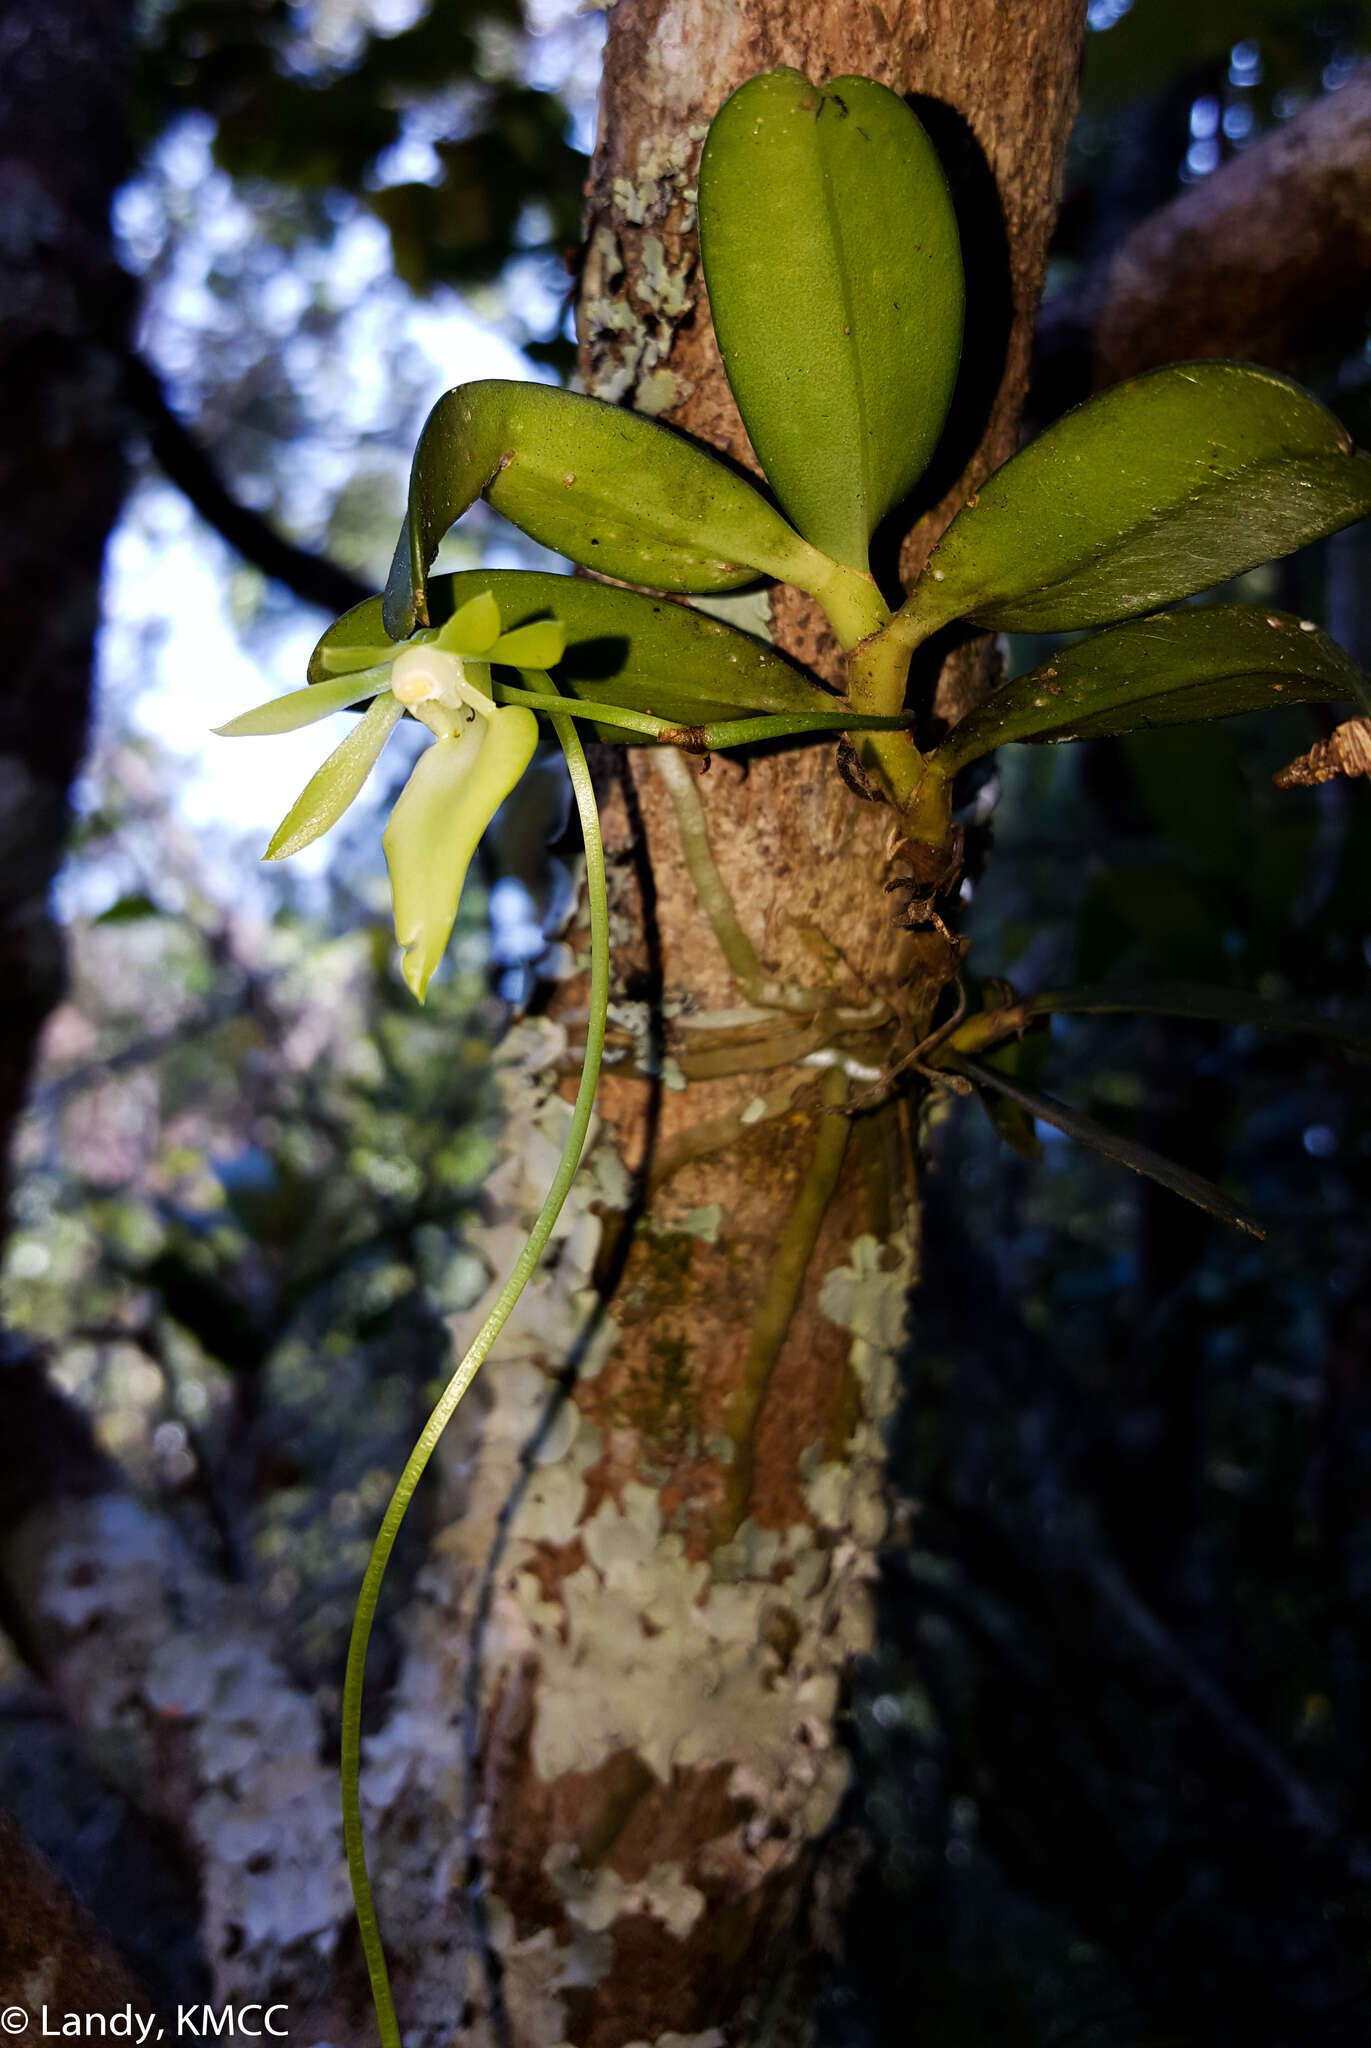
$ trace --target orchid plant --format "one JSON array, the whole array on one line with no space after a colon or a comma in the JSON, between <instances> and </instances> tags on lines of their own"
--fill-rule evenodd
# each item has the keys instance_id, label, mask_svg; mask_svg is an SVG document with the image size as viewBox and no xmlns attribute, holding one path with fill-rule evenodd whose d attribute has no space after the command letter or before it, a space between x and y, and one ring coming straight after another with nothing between
<instances>
[{"instance_id":1,"label":"orchid plant","mask_svg":"<svg viewBox=\"0 0 1371 2048\"><path fill-rule=\"evenodd\" d=\"M584 838L591 941L589 1031L572 1123L552 1188L510 1278L427 1423L385 1514L359 1598L343 1696L343 1833L384 2048L401 2041L365 1863L358 1791L363 1670L380 1581L408 1502L438 1439L544 1250L585 1145L603 1045L609 984L608 917L596 802L576 725L587 720L601 739L697 752L828 732L843 735L840 764L865 795L888 802L913 873L900 923L939 929L956 984L961 955L941 919L961 873L954 784L961 769L1001 745L1050 743L1308 701L1371 703L1356 665L1310 621L1252 606L1168 606L1349 523L1371 510L1371 464L1322 405L1283 378L1244 364L1194 363L1148 374L1086 403L983 482L944 533L922 578L892 606L869 568L872 532L915 488L937 446L960 371L964 262L951 197L933 146L905 101L870 79L840 77L822 89L794 70L752 78L718 112L703 149L698 208L709 301L728 378L774 500L699 444L653 421L553 387L489 381L457 387L435 406L414 455L407 515L386 589L329 627L311 658L307 685L223 727L234 736L285 732L339 710L369 705L281 823L266 856L284 859L328 830L358 794L398 721L408 713L431 733L383 833L405 981L421 1001L444 952L478 841L529 765L544 721L565 753ZM986 1001L930 1030L927 990L882 1002L890 1089L917 1075L995 1092L1008 1141L1031 1146L1034 1120L1057 1123L1244 1228L1258 1228L1207 1182L1116 1138L980 1059L1052 1010L1103 1006L1086 992L1020 999L1003 984L986 984ZM1106 627L993 693L925 752L914 743L910 657L956 621L967 627L1039 633ZM848 662L848 689L839 697L767 643L673 598L734 591L762 577L789 583L819 603ZM478 497L603 582L512 570L430 574L441 537ZM730 907L710 916L734 971L746 942ZM704 847L702 900L722 890Z\"/></svg>"}]
</instances>

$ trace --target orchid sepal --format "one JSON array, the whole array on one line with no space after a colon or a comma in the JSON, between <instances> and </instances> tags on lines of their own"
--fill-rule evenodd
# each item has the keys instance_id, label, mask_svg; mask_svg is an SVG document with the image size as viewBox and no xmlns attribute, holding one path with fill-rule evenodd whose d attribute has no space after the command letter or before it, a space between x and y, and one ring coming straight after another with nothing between
<instances>
[{"instance_id":1,"label":"orchid sepal","mask_svg":"<svg viewBox=\"0 0 1371 2048\"><path fill-rule=\"evenodd\" d=\"M275 833L263 857L266 861L283 859L303 849L334 825L359 793L394 726L403 714L404 706L389 692L379 695L356 725L316 772Z\"/></svg>"},{"instance_id":2,"label":"orchid sepal","mask_svg":"<svg viewBox=\"0 0 1371 2048\"><path fill-rule=\"evenodd\" d=\"M217 736L239 737L276 735L304 727L338 711L388 691L392 664L388 661L376 666L353 672L324 683L293 690L253 708L213 730Z\"/></svg>"}]
</instances>

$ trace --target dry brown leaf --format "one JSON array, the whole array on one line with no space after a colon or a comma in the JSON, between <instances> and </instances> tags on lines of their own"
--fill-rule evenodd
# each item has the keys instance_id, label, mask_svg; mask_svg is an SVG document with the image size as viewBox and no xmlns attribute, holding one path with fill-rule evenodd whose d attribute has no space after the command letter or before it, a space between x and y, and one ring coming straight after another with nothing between
<instances>
[{"instance_id":1,"label":"dry brown leaf","mask_svg":"<svg viewBox=\"0 0 1371 2048\"><path fill-rule=\"evenodd\" d=\"M1331 780L1338 776L1371 776L1371 719L1363 718L1341 723L1328 738L1319 741L1306 753L1278 772L1273 779L1278 787L1290 788L1314 785Z\"/></svg>"}]
</instances>

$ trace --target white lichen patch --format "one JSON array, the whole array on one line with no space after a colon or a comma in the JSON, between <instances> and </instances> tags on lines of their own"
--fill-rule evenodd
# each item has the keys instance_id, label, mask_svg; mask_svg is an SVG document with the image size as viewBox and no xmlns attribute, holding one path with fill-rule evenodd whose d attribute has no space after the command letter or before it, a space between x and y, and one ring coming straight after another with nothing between
<instances>
[{"instance_id":1,"label":"white lichen patch","mask_svg":"<svg viewBox=\"0 0 1371 2048\"><path fill-rule=\"evenodd\" d=\"M712 2028L705 2031L689 2035L666 2033L659 2036L652 2042L637 2042L628 2044L628 2048L724 2048L725 2038L721 2030Z\"/></svg>"},{"instance_id":2,"label":"white lichen patch","mask_svg":"<svg viewBox=\"0 0 1371 2048\"><path fill-rule=\"evenodd\" d=\"M700 147L708 128L692 123L687 129L670 131L640 158L633 178L616 177L611 188L614 208L626 225L641 226L661 225L676 214L675 224L681 234L688 234L694 226L698 193L694 182Z\"/></svg>"},{"instance_id":3,"label":"white lichen patch","mask_svg":"<svg viewBox=\"0 0 1371 2048\"><path fill-rule=\"evenodd\" d=\"M871 1639L869 1607L861 1592L855 1548L847 1558L838 1548L792 1584L770 1574L784 1559L794 1564L815 1549L813 1533L799 1527L781 1544L761 1531L730 1546L721 1582L707 1561L688 1561L680 1536L663 1529L658 1496L652 1488L630 1484L619 1503L606 1499L580 1531L587 1561L561 1584L556 1601L545 1601L532 1574L518 1576L515 1593L542 1672L532 1743L533 1762L544 1779L594 1769L622 1750L634 1751L662 1782L675 1770L732 1763L736 1789L759 1809L752 1847L769 1862L788 1833L813 1834L827 1825L846 1785L847 1761L833 1746L832 1717L816 1711L816 1700L836 1698L837 1674ZM798 1631L798 1641L784 1659L773 1643ZM749 1561L766 1568L765 1576L741 1577Z\"/></svg>"},{"instance_id":4,"label":"white lichen patch","mask_svg":"<svg viewBox=\"0 0 1371 2048\"><path fill-rule=\"evenodd\" d=\"M615 232L602 222L593 232L587 251L578 318L588 361L587 387L592 394L612 403L627 403L653 417L685 402L693 384L670 369L668 362L677 329L691 311L695 296L692 284L695 259L690 251L673 270L662 238L652 233L642 237L639 266L630 292L622 250ZM618 208L627 221L653 217L635 206L631 188L622 180L628 203Z\"/></svg>"},{"instance_id":5,"label":"white lichen patch","mask_svg":"<svg viewBox=\"0 0 1371 2048\"><path fill-rule=\"evenodd\" d=\"M657 368L649 371L640 377L634 390L633 403L637 411L654 418L682 403L694 387L689 382L667 368Z\"/></svg>"},{"instance_id":6,"label":"white lichen patch","mask_svg":"<svg viewBox=\"0 0 1371 2048\"><path fill-rule=\"evenodd\" d=\"M688 311L692 301L688 283L693 265L688 261L673 273L668 264L664 245L658 236L649 234L643 237L640 247L640 272L634 284L635 295L654 311L671 320L677 320Z\"/></svg>"},{"instance_id":7,"label":"white lichen patch","mask_svg":"<svg viewBox=\"0 0 1371 2048\"><path fill-rule=\"evenodd\" d=\"M882 1426L898 1405L898 1356L903 1340L907 1302L914 1275L914 1255L909 1239L901 1234L883 1248L873 1236L862 1236L853 1243L847 1264L827 1274L820 1291L820 1307L829 1320L852 1333L850 1364L862 1390L862 1414L841 1461L809 1460L806 1475L806 1502L817 1524L870 1553L886 1536L889 1518L885 1489L885 1454Z\"/></svg>"},{"instance_id":8,"label":"white lichen patch","mask_svg":"<svg viewBox=\"0 0 1371 2048\"><path fill-rule=\"evenodd\" d=\"M575 1845L560 1842L550 1848L541 1868L563 1901L569 1920L593 1934L605 1934L622 1915L636 1913L654 1916L680 1941L689 1933L706 1905L704 1894L685 1880L680 1863L656 1864L642 1880L628 1884L611 1868L582 1869Z\"/></svg>"},{"instance_id":9,"label":"white lichen patch","mask_svg":"<svg viewBox=\"0 0 1371 2048\"><path fill-rule=\"evenodd\" d=\"M197 1850L204 1941L216 1998L316 1995L327 1980L326 1962L349 1910L335 1773L322 1762L322 1730L316 1704L290 1684L261 1635L247 1600L200 1567L168 1523L129 1496L113 1493L59 1504L30 1519L13 1540L5 1566L41 1588L37 1604L45 1657L72 1720L104 1769L136 1799L185 1800L175 1815Z\"/></svg>"},{"instance_id":10,"label":"white lichen patch","mask_svg":"<svg viewBox=\"0 0 1371 2048\"><path fill-rule=\"evenodd\" d=\"M532 1569L512 1569L502 1610L504 1653L536 1660L539 1673L531 1746L534 1766L545 1780L595 1769L623 1750L633 1752L664 1783L678 1770L729 1763L732 1789L757 1809L737 1848L761 1866L793 1852L795 1843L827 1828L846 1788L848 1765L833 1739L838 1699L850 1659L870 1647L872 1553L885 1531L881 1425L892 1409L912 1257L905 1240L884 1248L863 1237L821 1288L823 1312L852 1335L851 1363L862 1392L862 1409L843 1461L817 1462L808 1479L815 1529L801 1523L782 1533L748 1522L708 1560L689 1560L680 1535L665 1526L655 1488L631 1482L617 1499L605 1498L579 1529L585 1559L548 1597ZM610 1877L596 1873L592 1911L629 1910Z\"/></svg>"},{"instance_id":11,"label":"white lichen patch","mask_svg":"<svg viewBox=\"0 0 1371 2048\"><path fill-rule=\"evenodd\" d=\"M724 1219L722 1207L717 1202L706 1205L688 1208L677 1218L667 1217L660 1219L657 1226L662 1235L692 1236L710 1244L717 1244Z\"/></svg>"},{"instance_id":12,"label":"white lichen patch","mask_svg":"<svg viewBox=\"0 0 1371 2048\"><path fill-rule=\"evenodd\" d=\"M496 1902L491 1918L490 1936L501 1958L504 2000L514 2040L544 2048L562 2048L565 2036L563 1991L579 1979L572 1951L558 1941L549 1928L518 1940L508 1913ZM459 2035L454 2038L484 2041L489 2037L482 2029L471 2036Z\"/></svg>"}]
</instances>

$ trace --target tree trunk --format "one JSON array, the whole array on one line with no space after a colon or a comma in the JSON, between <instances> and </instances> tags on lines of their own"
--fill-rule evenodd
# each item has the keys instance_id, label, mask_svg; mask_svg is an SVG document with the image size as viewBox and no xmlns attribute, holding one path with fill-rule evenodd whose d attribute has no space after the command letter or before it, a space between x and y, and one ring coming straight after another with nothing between
<instances>
[{"instance_id":1,"label":"tree trunk","mask_svg":"<svg viewBox=\"0 0 1371 2048\"><path fill-rule=\"evenodd\" d=\"M7 1201L9 1142L28 1079L37 1033L60 988L62 953L47 901L65 843L69 788L84 746L102 556L124 487L120 403L128 292L112 250L109 207L126 167L124 126L130 33L129 9L105 0L0 0L0 392L0 644L4 660L4 722L0 762L0 1211ZM0 1990L55 1988L93 2012L121 1990L114 1965L87 1951L85 1928L49 1874L29 1859L11 1822L0 1821ZM13 1375L0 1366L0 1432L9 1430Z\"/></svg>"},{"instance_id":2,"label":"tree trunk","mask_svg":"<svg viewBox=\"0 0 1371 2048\"><path fill-rule=\"evenodd\" d=\"M61 985L60 946L48 910L49 890L64 848L69 787L84 748L102 556L124 487L121 405L129 283L115 263L109 225L110 204L126 168L125 124L131 28L128 7L99 0L0 0L0 385L6 400L0 443L0 640L5 662L5 725L0 750L0 983L6 994L0 1042L0 1162L24 1093L36 1034Z\"/></svg>"},{"instance_id":3,"label":"tree trunk","mask_svg":"<svg viewBox=\"0 0 1371 2048\"><path fill-rule=\"evenodd\" d=\"M644 750L603 772L619 997L612 1010L620 1058L601 1089L602 1131L562 1226L560 1259L538 1279L443 1453L454 1518L428 1578L429 1603L371 1767L382 1923L397 1934L401 2020L438 2031L464 2008L475 2037L596 2048L685 2036L699 2043L768 2039L815 1943L809 1906L833 1907L843 1855L826 1853L850 1777L838 1725L853 1662L872 1642L871 1590L887 1525L882 1424L894 1405L906 1296L918 1270L918 1207L908 1112L842 1114L882 1056L893 1001L928 1017L958 958L938 934L893 929L888 813L846 789L827 747L708 768ZM820 78L863 71L919 98L951 158L972 273L969 362L938 507L903 543L907 571L981 475L1012 452L1084 25L1080 0L930 0L882 9L776 0L620 0L611 15L580 322L587 387L659 413L747 461L709 325L693 235L693 185L705 124L728 93L755 70L790 63ZM483 1249L502 1272L547 1180L575 1014L523 1028L505 1050L511 1146ZM785 593L758 609L780 644L832 675L834 657L810 608ZM478 1905L485 1972L461 1955L452 1894L464 1878ZM985 685L983 644L948 665L941 705ZM468 1698L466 1785L452 1765L446 1720L454 1693ZM473 1815L467 1863L452 1847L453 1815ZM570 1353L580 1369L564 1400L556 1383ZM797 993L829 987L818 1014Z\"/></svg>"}]
</instances>

